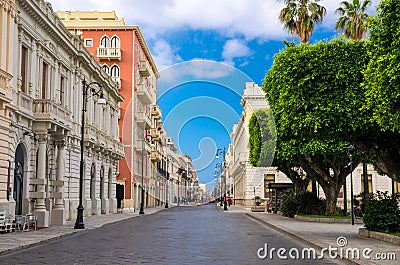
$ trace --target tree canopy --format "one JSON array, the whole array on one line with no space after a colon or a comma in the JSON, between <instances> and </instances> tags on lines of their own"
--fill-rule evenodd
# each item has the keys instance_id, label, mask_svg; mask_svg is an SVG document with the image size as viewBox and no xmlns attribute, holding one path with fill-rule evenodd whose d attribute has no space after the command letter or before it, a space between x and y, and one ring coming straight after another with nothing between
<instances>
[{"instance_id":1,"label":"tree canopy","mask_svg":"<svg viewBox=\"0 0 400 265\"><path fill-rule=\"evenodd\" d=\"M336 12L340 14L340 18L338 20L336 24L336 30L343 31L345 36L352 39L360 40L366 36L367 30L367 20L369 16L366 12L367 7L373 2L370 0L354 0L350 1L341 1L341 7L337 8Z\"/></svg>"},{"instance_id":2,"label":"tree canopy","mask_svg":"<svg viewBox=\"0 0 400 265\"><path fill-rule=\"evenodd\" d=\"M264 79L263 88L274 115L277 131L277 148L276 156L282 160L298 162L310 178L318 181L325 193L327 200L327 207L326 214L330 215L334 214L338 194L345 178L350 173L349 162L345 149L349 145L348 136L354 134L364 123L361 100L357 100L364 92L360 85L363 80L362 70L368 62L366 42L358 42L336 39L327 43L322 42L312 45L300 45L286 48L277 55L271 68ZM355 158L353 168L359 163L361 159Z\"/></svg>"},{"instance_id":3,"label":"tree canopy","mask_svg":"<svg viewBox=\"0 0 400 265\"><path fill-rule=\"evenodd\" d=\"M314 23L321 23L326 13L326 9L321 5L317 3L321 0L277 0L287 5L279 12L279 20L289 32L293 35L295 34L300 37L300 43L306 43L309 41L314 29Z\"/></svg>"}]
</instances>

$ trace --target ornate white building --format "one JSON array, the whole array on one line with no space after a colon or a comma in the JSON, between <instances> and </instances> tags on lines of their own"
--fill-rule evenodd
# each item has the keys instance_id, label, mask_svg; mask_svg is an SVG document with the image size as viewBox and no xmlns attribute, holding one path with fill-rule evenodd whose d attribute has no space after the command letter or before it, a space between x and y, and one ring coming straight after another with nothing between
<instances>
[{"instance_id":1,"label":"ornate white building","mask_svg":"<svg viewBox=\"0 0 400 265\"><path fill-rule=\"evenodd\" d=\"M8 47L5 52L12 63L8 68L7 82L2 82L2 89L12 90L12 100L6 103L8 112L3 116L10 120L10 125L2 130L7 147L1 154L1 161L10 161L7 176L0 175L2 185L0 194L1 206L8 214L25 214L32 211L38 215L38 226L46 227L52 224L63 224L68 220L75 220L77 213L79 192L81 134L83 99L83 91L87 88L88 94L84 131L83 202L85 216L106 213L115 213L117 209L115 195L115 187L118 162L123 155L123 147L119 140L118 126L119 103L123 99L118 92L118 86L101 68L91 55L83 46L82 40L68 31L53 11L50 4L41 0L17 0L15 6L11 4L18 12L14 19L2 19L9 24L1 24L2 30L1 48ZM102 92L107 103L104 107L97 103L99 96L91 90Z\"/></svg>"}]
</instances>

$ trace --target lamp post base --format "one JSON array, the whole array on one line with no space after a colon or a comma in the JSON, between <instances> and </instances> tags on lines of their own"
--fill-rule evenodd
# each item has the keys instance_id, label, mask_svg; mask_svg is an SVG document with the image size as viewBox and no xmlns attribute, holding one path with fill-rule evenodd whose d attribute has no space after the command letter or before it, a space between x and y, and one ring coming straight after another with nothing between
<instances>
[{"instance_id":1,"label":"lamp post base","mask_svg":"<svg viewBox=\"0 0 400 265\"><path fill-rule=\"evenodd\" d=\"M79 205L77 209L77 218L76 222L74 226L74 229L84 229L85 227L83 220L83 209L84 211L83 205Z\"/></svg>"},{"instance_id":2,"label":"lamp post base","mask_svg":"<svg viewBox=\"0 0 400 265\"><path fill-rule=\"evenodd\" d=\"M166 202L165 207L165 208L169 208L168 202Z\"/></svg>"},{"instance_id":3,"label":"lamp post base","mask_svg":"<svg viewBox=\"0 0 400 265\"><path fill-rule=\"evenodd\" d=\"M140 208L139 214L142 214L140 215L144 214L144 203L141 203Z\"/></svg>"}]
</instances>

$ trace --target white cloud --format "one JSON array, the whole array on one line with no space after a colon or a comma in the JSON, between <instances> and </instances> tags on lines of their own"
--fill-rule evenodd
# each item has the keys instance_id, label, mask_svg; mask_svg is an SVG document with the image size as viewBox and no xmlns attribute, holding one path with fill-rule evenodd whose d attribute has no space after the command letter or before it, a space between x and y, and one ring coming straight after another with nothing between
<instances>
[{"instance_id":1,"label":"white cloud","mask_svg":"<svg viewBox=\"0 0 400 265\"><path fill-rule=\"evenodd\" d=\"M241 40L235 39L231 39L226 42L223 48L222 55L223 60L224 58L224 62L230 65L234 66L233 58L238 58L250 56L252 52Z\"/></svg>"},{"instance_id":2,"label":"white cloud","mask_svg":"<svg viewBox=\"0 0 400 265\"><path fill-rule=\"evenodd\" d=\"M102 10L115 10L119 17L124 17L128 24L141 26L142 30L147 38L154 38L170 29L180 29L184 28L197 29L207 29L216 30L232 38L239 36L243 37L248 40L259 38L265 40L280 40L285 37L289 36L278 20L278 15L284 4L276 0L198 0L153 0L149 1L135 0L117 0L109 1L87 0L72 0L66 1L54 0L50 0L54 10ZM327 15L324 20L322 27L332 30L338 17L334 10L339 7L341 0L324 0L319 3L327 8ZM370 11L374 11L380 0L372 0Z\"/></svg>"},{"instance_id":3,"label":"white cloud","mask_svg":"<svg viewBox=\"0 0 400 265\"><path fill-rule=\"evenodd\" d=\"M280 40L291 37L283 28L278 19L278 15L284 4L276 0L181 0L153 0L149 1L135 0L116 0L110 1L88 0L71 0L67 1L53 0L48 0L53 6L54 10L88 11L95 10L103 11L114 10L119 17L123 17L128 25L139 25L147 41L155 44L150 47L159 70L182 61L177 52L166 41L173 41L173 37L168 35L173 30L200 30L205 29L217 31L226 38L231 38L224 45L222 55L224 62L233 65L234 58L244 58L253 52L244 44L252 40L256 40L261 43L270 40ZM343 0L323 0L319 3L327 8L327 14L321 26L316 26L333 32L338 16L335 11ZM380 0L373 0L369 10L372 14ZM243 65L247 61L239 61Z\"/></svg>"},{"instance_id":4,"label":"white cloud","mask_svg":"<svg viewBox=\"0 0 400 265\"><path fill-rule=\"evenodd\" d=\"M182 59L172 48L165 40L158 40L159 41L156 41L154 47L153 45L152 54L153 58L156 63L158 70L160 71L166 68L167 67L182 61Z\"/></svg>"}]
</instances>

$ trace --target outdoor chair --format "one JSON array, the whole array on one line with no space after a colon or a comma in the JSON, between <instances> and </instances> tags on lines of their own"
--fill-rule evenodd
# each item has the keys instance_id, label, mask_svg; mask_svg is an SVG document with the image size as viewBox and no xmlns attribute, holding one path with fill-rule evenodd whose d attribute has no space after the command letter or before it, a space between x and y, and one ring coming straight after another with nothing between
<instances>
[{"instance_id":1,"label":"outdoor chair","mask_svg":"<svg viewBox=\"0 0 400 265\"><path fill-rule=\"evenodd\" d=\"M12 232L13 230L13 225L7 217L6 219L6 215L5 212L0 212L0 232L4 233L5 232Z\"/></svg>"},{"instance_id":2,"label":"outdoor chair","mask_svg":"<svg viewBox=\"0 0 400 265\"><path fill-rule=\"evenodd\" d=\"M23 226L23 231L30 231L30 228L33 227L35 231L37 228L37 216L31 213L30 213L26 215L25 218Z\"/></svg>"},{"instance_id":3,"label":"outdoor chair","mask_svg":"<svg viewBox=\"0 0 400 265\"><path fill-rule=\"evenodd\" d=\"M21 215L17 215L16 214L14 223L15 229L18 229L18 231L21 231L21 228L23 231L23 227L25 222L25 216Z\"/></svg>"}]
</instances>

